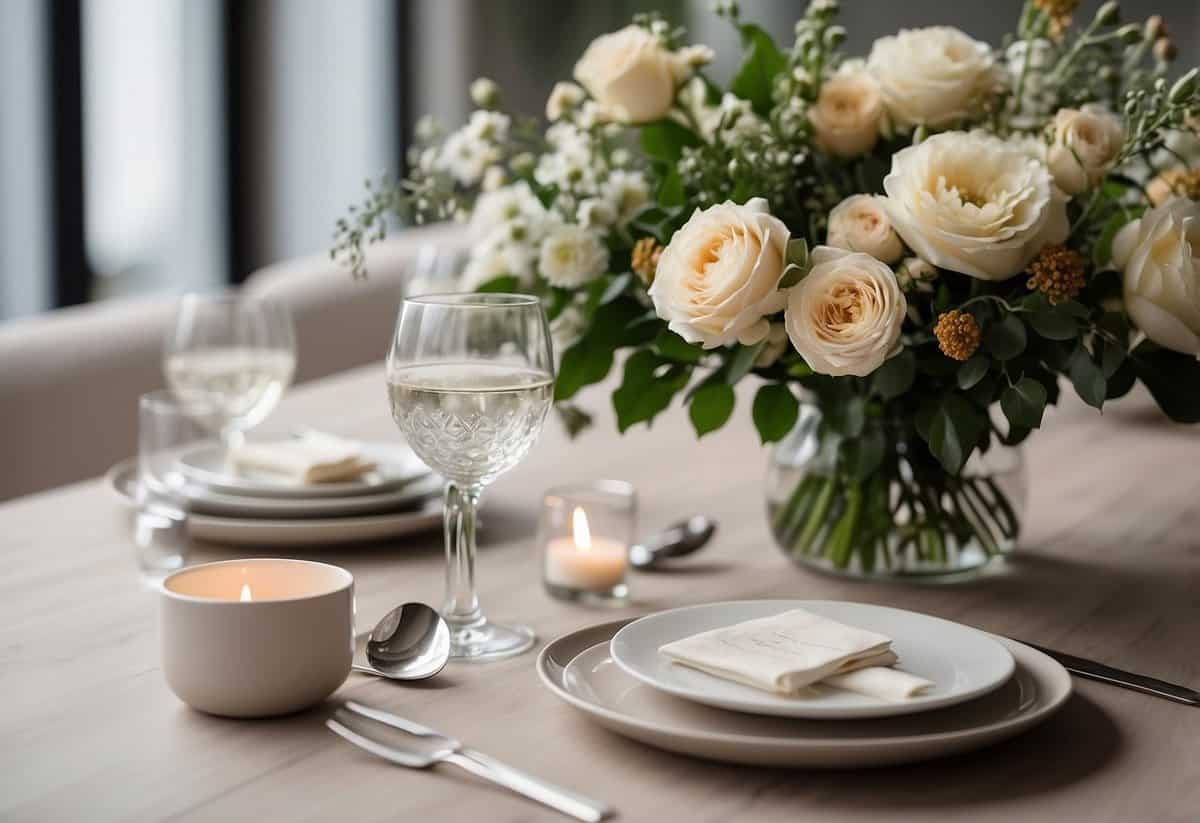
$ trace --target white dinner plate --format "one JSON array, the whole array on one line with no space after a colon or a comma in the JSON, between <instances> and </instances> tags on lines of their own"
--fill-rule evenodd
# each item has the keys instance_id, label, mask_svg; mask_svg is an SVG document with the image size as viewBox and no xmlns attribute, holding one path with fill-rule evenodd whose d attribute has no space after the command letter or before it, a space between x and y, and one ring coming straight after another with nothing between
<instances>
[{"instance_id":1,"label":"white dinner plate","mask_svg":"<svg viewBox=\"0 0 1200 823\"><path fill-rule=\"evenodd\" d=\"M668 610L638 619L619 631L612 639L612 657L626 672L650 686L673 695L715 707L758 714L819 719L883 717L927 711L967 701L1000 687L1014 672L1014 659L1003 644L979 630L928 615L876 605L841 601L759 600L723 602ZM897 667L934 682L933 688L904 702L896 702L820 685L804 696L782 696L720 678L668 660L658 652L660 646L698 633L784 612L798 607L843 623L887 635L899 660Z\"/></svg>"},{"instance_id":2,"label":"white dinner plate","mask_svg":"<svg viewBox=\"0 0 1200 823\"><path fill-rule=\"evenodd\" d=\"M538 675L553 693L606 728L649 745L687 755L739 764L815 768L851 768L915 762L970 751L1008 739L1046 719L1065 702L1073 690L1069 674L1056 661L1022 644L1003 638L993 638L1010 652L1015 661L1015 674L998 689L977 699L947 708L913 715L865 720L808 720L760 716L714 709L691 701L678 699L644 684L625 673L612 659L608 641L628 621L618 621L576 631L549 643L537 657Z\"/></svg>"},{"instance_id":3,"label":"white dinner plate","mask_svg":"<svg viewBox=\"0 0 1200 823\"><path fill-rule=\"evenodd\" d=\"M284 498L346 497L351 495L379 493L396 489L418 478L428 475L430 471L404 443L362 443L362 455L376 463L376 469L350 481L307 484L263 472L233 473L226 463L225 451L222 446L209 444L186 451L179 458L179 470L192 482L226 494L263 497Z\"/></svg>"},{"instance_id":4,"label":"white dinner plate","mask_svg":"<svg viewBox=\"0 0 1200 823\"><path fill-rule=\"evenodd\" d=\"M190 503L190 510L198 514L228 517L301 519L370 514L394 513L405 508L417 508L440 493L442 481L439 477L429 474L395 489L369 494L357 494L344 497L290 498L226 494L201 486L188 486L183 491ZM130 502L134 503L137 481L136 459L131 458L112 468L109 474L111 488Z\"/></svg>"},{"instance_id":5,"label":"white dinner plate","mask_svg":"<svg viewBox=\"0 0 1200 823\"><path fill-rule=\"evenodd\" d=\"M277 517L261 519L192 513L188 515L187 528L190 537L197 540L248 546L328 546L337 544L363 542L399 537L434 529L442 524L442 506L439 499L426 497L425 503L405 510L384 514L315 518ZM136 481L135 461L131 459L113 466L106 474L106 484L123 503L132 508Z\"/></svg>"}]
</instances>

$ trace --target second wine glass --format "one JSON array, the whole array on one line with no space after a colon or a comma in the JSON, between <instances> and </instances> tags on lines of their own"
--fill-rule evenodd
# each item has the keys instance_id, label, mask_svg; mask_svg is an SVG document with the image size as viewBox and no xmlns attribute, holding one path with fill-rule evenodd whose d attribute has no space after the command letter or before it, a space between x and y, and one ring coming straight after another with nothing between
<instances>
[{"instance_id":1,"label":"second wine glass","mask_svg":"<svg viewBox=\"0 0 1200 823\"><path fill-rule=\"evenodd\" d=\"M451 656L466 659L491 659L519 653L533 646L534 634L528 627L491 623L482 613L475 590L475 529L477 508L483 489L501 474L520 463L539 434L552 400L554 373L550 337L544 312L537 297L503 294L443 294L409 298L403 301L388 362L387 382L393 418L416 454L432 469L445 477L446 596L442 614L451 627Z\"/></svg>"},{"instance_id":2,"label":"second wine glass","mask_svg":"<svg viewBox=\"0 0 1200 823\"><path fill-rule=\"evenodd\" d=\"M293 377L296 362L295 341L290 314L283 303L234 295L210 296L190 294L182 299L165 346L164 369L169 387L196 419L221 436L228 449L239 444L246 432L273 411Z\"/></svg>"}]
</instances>

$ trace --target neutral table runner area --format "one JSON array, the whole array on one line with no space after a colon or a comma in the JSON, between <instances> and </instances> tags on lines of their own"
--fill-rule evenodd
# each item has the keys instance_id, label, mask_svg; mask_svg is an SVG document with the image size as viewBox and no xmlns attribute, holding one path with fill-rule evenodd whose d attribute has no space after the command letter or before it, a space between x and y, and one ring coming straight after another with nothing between
<instances>
[{"instance_id":1,"label":"neutral table runner area","mask_svg":"<svg viewBox=\"0 0 1200 823\"><path fill-rule=\"evenodd\" d=\"M321 725L334 700L352 697L430 725L533 774L613 803L626 821L827 821L860 820L1194 821L1200 818L1200 710L1078 679L1076 696L1048 723L1007 744L962 757L870 772L814 772L731 767L664 753L604 731L541 687L531 653L491 664L453 664L431 682L405 686L353 674L325 708L270 722L208 718L183 706L165 686L159 666L155 597L138 580L126 517L100 481L89 481L0 505L0 819L558 821L554 813L450 770L417 772L396 768L344 744ZM765 452L753 431L743 391L732 424L696 446L686 415L676 407L653 423L618 437L602 390L585 393L598 425L570 447L560 425L552 422L526 461L487 491L482 518L480 596L488 614L532 624L542 643L576 627L677 605L729 599L773 597L859 600L929 613L1184 684L1200 686L1200 435L1162 419L1146 398L1135 396L1099 414L1068 398L1026 447L1032 490L1020 554L1003 569L965 586L930 587L846 582L794 569L770 540L764 513ZM671 573L635 576L635 606L601 612L552 600L542 591L533 539L540 492L554 484L598 477L629 479L640 489L642 530L652 530L693 511L715 516L721 526L713 544ZM441 535L438 531L394 545L352 546L292 554L344 565L356 576L359 626L366 627L405 599L440 603L443 575ZM372 367L304 386L289 394L272 423L308 424L341 434L384 439L398 436L388 414L381 368ZM246 553L204 545L191 560L235 558Z\"/></svg>"}]
</instances>

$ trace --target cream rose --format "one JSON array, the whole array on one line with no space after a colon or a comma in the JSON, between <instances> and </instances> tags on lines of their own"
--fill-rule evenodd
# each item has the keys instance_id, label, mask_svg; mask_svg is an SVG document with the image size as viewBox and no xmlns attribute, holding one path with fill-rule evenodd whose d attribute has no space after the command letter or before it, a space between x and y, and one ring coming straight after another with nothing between
<instances>
[{"instance_id":1,"label":"cream rose","mask_svg":"<svg viewBox=\"0 0 1200 823\"><path fill-rule=\"evenodd\" d=\"M1121 149L1124 138L1124 130L1120 119L1101 105L1088 104L1081 109L1061 108L1054 117L1054 141L1047 151L1046 161L1056 184L1066 193L1074 195L1097 185Z\"/></svg>"},{"instance_id":2,"label":"cream rose","mask_svg":"<svg viewBox=\"0 0 1200 823\"><path fill-rule=\"evenodd\" d=\"M881 38L874 43L867 61L868 69L880 85L884 104L894 127L904 130L920 124L933 128L942 128L967 119L982 98L1003 82L1003 74L989 46L952 27L939 26L919 29L902 30L896 35Z\"/></svg>"},{"instance_id":3,"label":"cream rose","mask_svg":"<svg viewBox=\"0 0 1200 823\"><path fill-rule=\"evenodd\" d=\"M649 293L658 316L667 321L670 328L686 340L710 349L737 341L749 345L761 341L769 332L768 316L782 310L788 298L777 288L784 271L789 232L783 222L769 214L766 200L758 197L741 206L729 201L695 212L684 226L676 232L661 255Z\"/></svg>"},{"instance_id":4,"label":"cream rose","mask_svg":"<svg viewBox=\"0 0 1200 823\"><path fill-rule=\"evenodd\" d=\"M901 329L907 310L907 304L891 268L870 255L820 245L812 251L812 269L789 293L785 316L786 329L793 345L814 372L834 376L867 376L898 350Z\"/></svg>"},{"instance_id":5,"label":"cream rose","mask_svg":"<svg viewBox=\"0 0 1200 823\"><path fill-rule=\"evenodd\" d=\"M817 101L809 110L809 119L813 127L817 145L825 151L843 158L859 157L870 151L878 139L883 111L883 103L878 84L866 71L860 69L840 72L822 86Z\"/></svg>"},{"instance_id":6,"label":"cream rose","mask_svg":"<svg viewBox=\"0 0 1200 823\"><path fill-rule=\"evenodd\" d=\"M938 267L985 280L1000 281L1017 274L1044 245L1065 241L1069 230L1065 196L1056 189L1046 167L1010 143L982 133L945 132L894 154L891 171L884 179L885 207L896 232L918 256Z\"/></svg>"},{"instance_id":7,"label":"cream rose","mask_svg":"<svg viewBox=\"0 0 1200 823\"><path fill-rule=\"evenodd\" d=\"M894 263L900 259L904 250L900 239L893 229L887 213L879 198L859 193L847 198L833 208L829 216L827 238L827 245L850 251L866 253L886 263Z\"/></svg>"},{"instance_id":8,"label":"cream rose","mask_svg":"<svg viewBox=\"0 0 1200 823\"><path fill-rule=\"evenodd\" d=\"M1124 271L1124 299L1127 312L1139 329L1151 340L1165 347L1200 358L1200 204L1181 198L1175 198L1147 212L1118 231L1112 245L1114 263Z\"/></svg>"},{"instance_id":9,"label":"cream rose","mask_svg":"<svg viewBox=\"0 0 1200 823\"><path fill-rule=\"evenodd\" d=\"M599 37L590 44L574 67L574 77L589 93L608 118L627 123L644 123L662 118L670 109L679 86L691 75L693 67L711 58L711 51L703 47L691 47L677 53L666 49L659 38L642 26L630 25L616 32Z\"/></svg>"}]
</instances>

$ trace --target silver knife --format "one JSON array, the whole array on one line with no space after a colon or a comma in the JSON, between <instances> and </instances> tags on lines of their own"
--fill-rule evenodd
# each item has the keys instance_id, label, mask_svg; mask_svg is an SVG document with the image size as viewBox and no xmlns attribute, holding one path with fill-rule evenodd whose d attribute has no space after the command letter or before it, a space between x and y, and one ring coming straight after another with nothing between
<instances>
[{"instance_id":1,"label":"silver knife","mask_svg":"<svg viewBox=\"0 0 1200 823\"><path fill-rule=\"evenodd\" d=\"M1151 677L1130 672L1044 647L1025 641L1018 641L1039 651L1054 659L1075 675L1159 697L1176 702L1194 706L1200 706L1200 691Z\"/></svg>"}]
</instances>

